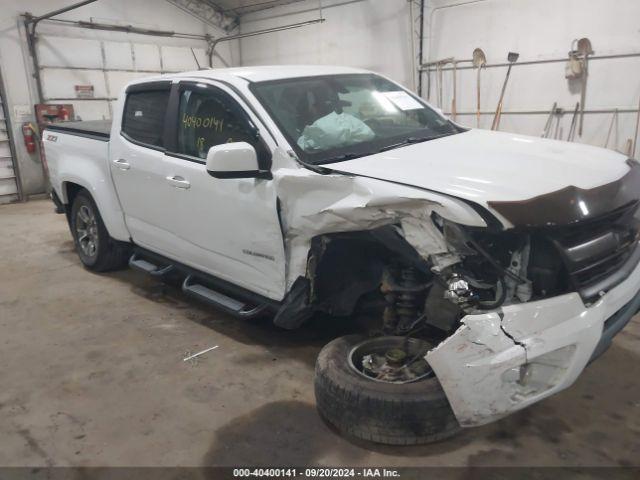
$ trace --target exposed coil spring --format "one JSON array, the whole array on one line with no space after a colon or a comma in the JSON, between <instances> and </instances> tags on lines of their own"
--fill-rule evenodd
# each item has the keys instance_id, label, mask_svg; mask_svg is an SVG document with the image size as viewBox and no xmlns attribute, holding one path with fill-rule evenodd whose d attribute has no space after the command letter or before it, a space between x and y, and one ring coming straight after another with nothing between
<instances>
[{"instance_id":1,"label":"exposed coil spring","mask_svg":"<svg viewBox=\"0 0 640 480\"><path fill-rule=\"evenodd\" d=\"M400 269L393 271L393 277L397 279L397 283L388 284L385 299L387 303L387 307L385 310L384 323L386 332L394 331L402 332L411 328L417 319L420 310L421 298L426 287L423 283L420 282L416 271L413 267L405 267Z\"/></svg>"}]
</instances>

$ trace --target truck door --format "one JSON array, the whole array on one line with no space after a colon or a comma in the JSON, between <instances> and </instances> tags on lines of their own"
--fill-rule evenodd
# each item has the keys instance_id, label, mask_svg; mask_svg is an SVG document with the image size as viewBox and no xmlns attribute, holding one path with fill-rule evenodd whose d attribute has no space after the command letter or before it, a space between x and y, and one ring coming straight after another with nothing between
<instances>
[{"instance_id":1,"label":"truck door","mask_svg":"<svg viewBox=\"0 0 640 480\"><path fill-rule=\"evenodd\" d=\"M165 148L165 139L164 130L171 86L169 81L131 85L127 91L121 118L115 117L110 143L110 165L113 179L128 229L135 243L154 250L165 250L170 243L166 213L167 203L163 160Z\"/></svg>"},{"instance_id":2,"label":"truck door","mask_svg":"<svg viewBox=\"0 0 640 480\"><path fill-rule=\"evenodd\" d=\"M191 82L181 82L173 88L170 110L174 116L173 120L174 133L170 138L164 161L165 228L171 230L173 241L170 254L182 262L257 293L278 300L283 299L285 284L285 264L283 239L279 221L275 188L272 180L252 178L230 179L217 179L208 174L204 163L210 146L231 142L246 141L256 148L261 166L268 169L275 142L267 131L263 131L259 121L243 104L242 100L225 86Z\"/></svg>"}]
</instances>

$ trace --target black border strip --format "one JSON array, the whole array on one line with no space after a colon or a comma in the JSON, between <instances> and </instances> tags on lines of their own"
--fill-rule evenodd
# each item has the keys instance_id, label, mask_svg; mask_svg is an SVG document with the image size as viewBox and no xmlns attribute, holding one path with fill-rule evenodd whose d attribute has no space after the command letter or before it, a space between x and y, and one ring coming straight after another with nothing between
<instances>
[{"instance_id":1,"label":"black border strip","mask_svg":"<svg viewBox=\"0 0 640 480\"><path fill-rule=\"evenodd\" d=\"M145 82L138 83L131 85L129 85L125 91L126 94L133 93L143 92L150 91L156 91L169 90L172 84L172 80L155 80L157 81Z\"/></svg>"},{"instance_id":2,"label":"black border strip","mask_svg":"<svg viewBox=\"0 0 640 480\"><path fill-rule=\"evenodd\" d=\"M50 124L45 127L44 131L50 131L59 132L67 134L91 139L106 142L110 141L110 134L96 131L79 129L80 128L67 127L60 125Z\"/></svg>"}]
</instances>

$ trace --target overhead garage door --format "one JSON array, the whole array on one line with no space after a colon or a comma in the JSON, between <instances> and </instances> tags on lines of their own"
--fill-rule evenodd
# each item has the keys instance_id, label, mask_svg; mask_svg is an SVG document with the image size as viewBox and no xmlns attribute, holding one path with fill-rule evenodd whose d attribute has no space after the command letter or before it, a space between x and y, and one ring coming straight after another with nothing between
<instances>
[{"instance_id":1,"label":"overhead garage door","mask_svg":"<svg viewBox=\"0 0 640 480\"><path fill-rule=\"evenodd\" d=\"M111 119L114 102L123 86L131 80L152 75L198 69L195 57L201 66L207 65L204 42L198 47L162 45L122 41L112 41L70 37L47 34L38 36L38 52L45 103L71 103L75 112L82 120ZM77 98L76 86L92 87L93 98L83 99Z\"/></svg>"}]
</instances>

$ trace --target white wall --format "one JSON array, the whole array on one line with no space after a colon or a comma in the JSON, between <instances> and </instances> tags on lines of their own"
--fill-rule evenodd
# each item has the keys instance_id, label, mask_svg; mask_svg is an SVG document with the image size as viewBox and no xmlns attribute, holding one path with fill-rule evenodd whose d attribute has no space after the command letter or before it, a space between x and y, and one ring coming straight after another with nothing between
<instances>
[{"instance_id":1,"label":"white wall","mask_svg":"<svg viewBox=\"0 0 640 480\"><path fill-rule=\"evenodd\" d=\"M412 73L411 62L409 7L407 0L322 0L323 16L327 22L266 35L242 39L240 45L242 65L295 64L328 64L354 66L378 71L406 85L410 85ZM241 32L244 33L318 18L318 0L309 0L244 16L241 21Z\"/></svg>"},{"instance_id":2,"label":"white wall","mask_svg":"<svg viewBox=\"0 0 640 480\"><path fill-rule=\"evenodd\" d=\"M21 173L25 194L31 194L43 191L44 187L41 163L37 154L28 154L24 148L20 127L23 122L34 121L33 115L18 116L15 109L23 106L32 109L36 99L34 82L31 77L32 65L26 46L26 42L20 14L28 11L36 16L71 4L73 0L2 0L0 11L0 67L3 73ZM100 42L105 42L108 52L114 53L113 63L124 62L128 65L128 57L117 53L119 49L131 50L131 43L140 51L138 68L144 68L143 58L150 59L155 55L143 54L145 46L152 51L161 47L165 59L174 63L167 66L167 70L186 67L172 49L180 47L191 47L204 50L204 41L179 39L83 29L42 22L38 25L38 34L42 36L40 48L43 62L85 66L89 62L94 62L98 67L101 61L96 49ZM108 0L90 4L57 17L63 19L125 24L152 29L221 36L226 33L201 22L192 16L163 0ZM53 96L65 92L82 77L86 77L86 83L96 84L96 96L105 89L105 82L110 84L113 95L117 95L117 88L132 75L115 75L109 79L95 77L95 73L83 71L71 76L68 70L52 70L45 73L45 89ZM218 51L225 60L232 64L237 63L239 54L237 41L221 44ZM108 110L87 106L81 107L83 119L98 118L108 114ZM188 58L190 69L195 69L192 58Z\"/></svg>"},{"instance_id":3,"label":"white wall","mask_svg":"<svg viewBox=\"0 0 640 480\"><path fill-rule=\"evenodd\" d=\"M519 62L567 57L573 39L589 37L596 56L640 52L640 32L638 25L640 2L636 0L479 0L472 1L431 0L425 19L427 61L450 57L470 59L474 48L480 47L486 52L488 64L505 62L509 51L520 52ZM555 63L514 66L505 96L504 111L549 111L555 101L567 111L561 122L562 138L566 138L575 104L580 98L579 86L564 79L565 61ZM637 109L640 92L640 57L613 59L594 59L590 61L585 109ZM603 147L612 117L610 113L585 113L583 137L575 140ZM489 68L482 72L482 110L495 110L507 67ZM503 115L500 129L539 136L549 115L542 113L533 115ZM475 111L475 91L476 73L472 70L458 70L458 111ZM610 146L622 149L626 140L634 135L636 113L620 113L617 129L612 132ZM444 110L450 111L452 72L445 72ZM471 116L458 116L459 122L475 126L475 118ZM492 118L491 114L483 116L481 126L489 128ZM435 101L433 85L436 75L432 74L431 100Z\"/></svg>"},{"instance_id":4,"label":"white wall","mask_svg":"<svg viewBox=\"0 0 640 480\"><path fill-rule=\"evenodd\" d=\"M589 37L597 56L640 51L640 0L427 0L425 15L425 61L454 56L458 59L470 59L474 48L482 47L489 63L505 62L509 51L520 52L520 61L565 58L574 38ZM331 7L344 2L323 0L325 23L270 35L243 39L239 45L242 65L301 63L338 64L368 68L385 74L407 86L411 86L412 64L409 8L407 0L364 0ZM578 85L566 82L563 62L514 67L505 97L504 112L538 110L545 113L526 115L502 115L501 130L540 136L553 102L571 112L580 97ZM587 90L586 109L637 109L640 92L640 57L591 61ZM316 18L319 0L311 0L257 13L243 18L241 29L246 32ZM506 68L488 68L482 72L481 109L491 112L495 111ZM613 114L585 113L583 136L575 141L603 146ZM475 71L460 69L458 73L457 111L475 112ZM621 149L634 132L636 113L620 113L617 126L612 133L610 147ZM450 112L452 72L444 72L443 109ZM560 128L562 138L566 138L571 118L569 112L562 117ZM475 116L459 115L457 121L475 127ZM481 128L490 128L492 115L488 113L482 117ZM435 75L431 74L431 102L435 104L434 87ZM418 0L414 0L415 14L419 15Z\"/></svg>"}]
</instances>

